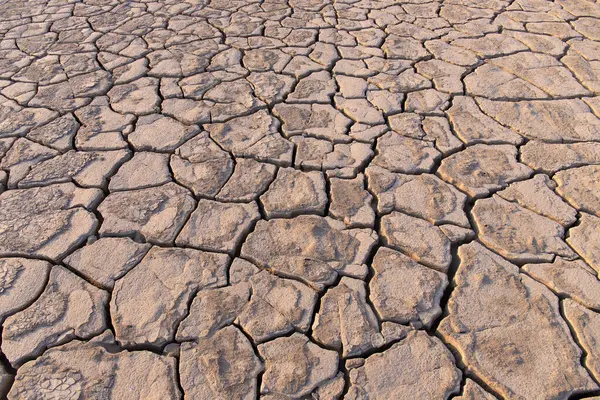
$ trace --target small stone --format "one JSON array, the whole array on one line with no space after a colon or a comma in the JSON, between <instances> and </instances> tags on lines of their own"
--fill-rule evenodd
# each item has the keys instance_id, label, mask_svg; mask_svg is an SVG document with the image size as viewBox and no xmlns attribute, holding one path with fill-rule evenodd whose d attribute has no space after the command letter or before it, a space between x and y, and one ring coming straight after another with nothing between
<instances>
[{"instance_id":1,"label":"small stone","mask_svg":"<svg viewBox=\"0 0 600 400\"><path fill-rule=\"evenodd\" d=\"M28 307L7 318L4 322L4 328L2 334L2 351L13 366L17 367L33 357L37 357L47 349L65 343L74 338L89 339L106 329L106 320L105 309L109 298L108 293L93 286L64 268L60 266L53 266L50 272L48 283L43 293Z\"/></svg>"},{"instance_id":2,"label":"small stone","mask_svg":"<svg viewBox=\"0 0 600 400\"><path fill-rule=\"evenodd\" d=\"M239 399L255 399L257 388L257 376L264 371L264 366L261 361L256 355L250 342L237 328L230 326L216 332L212 337L199 339L197 343L182 343L179 369L180 373L181 385L186 396L200 400L207 400L220 398Z\"/></svg>"},{"instance_id":3,"label":"small stone","mask_svg":"<svg viewBox=\"0 0 600 400\"><path fill-rule=\"evenodd\" d=\"M104 220L99 232L102 235L128 235L133 236L140 235L148 242L167 245L173 243L175 237L193 210L195 203L189 191L173 183L168 183L158 187L111 193L105 198L98 209Z\"/></svg>"},{"instance_id":4,"label":"small stone","mask_svg":"<svg viewBox=\"0 0 600 400\"><path fill-rule=\"evenodd\" d=\"M460 351L467 370L477 376L495 392L504 397L528 398L537 397L566 399L570 394L593 389L597 387L580 363L581 351L572 339L567 325L560 315L558 300L548 289L525 275L519 274L518 268L475 242L459 247L460 264L454 279L456 285L448 304L449 315L442 320L439 331L450 345ZM557 367L561 369L561 374L555 374Z\"/></svg>"},{"instance_id":5,"label":"small stone","mask_svg":"<svg viewBox=\"0 0 600 400\"><path fill-rule=\"evenodd\" d=\"M586 353L586 357L583 359L583 363L591 372L595 379L600 378L600 314L592 311L571 300L567 299L563 301L565 317L575 332L575 336L583 349Z\"/></svg>"},{"instance_id":6,"label":"small stone","mask_svg":"<svg viewBox=\"0 0 600 400\"><path fill-rule=\"evenodd\" d=\"M497 193L498 195L506 200L517 203L521 206L560 223L564 226L572 225L576 220L576 210L569 206L564 200L554 193L553 189L555 186L548 176L543 174L539 174L528 180L512 183L505 189Z\"/></svg>"},{"instance_id":7,"label":"small stone","mask_svg":"<svg viewBox=\"0 0 600 400\"><path fill-rule=\"evenodd\" d=\"M257 223L253 232L249 234L242 247L241 255L263 268L267 268L279 274L300 280L320 290L334 282L338 273L359 278L366 276L367 270L365 263L369 252L376 240L376 234L368 229L346 230L343 222L317 216L304 215L289 219L275 219L268 221L261 220Z\"/></svg>"},{"instance_id":8,"label":"small stone","mask_svg":"<svg viewBox=\"0 0 600 400\"><path fill-rule=\"evenodd\" d=\"M557 183L557 192L567 200L572 205L580 210L600 216L600 181L597 179L600 174L600 165L591 165L557 172L553 178Z\"/></svg>"},{"instance_id":9,"label":"small stone","mask_svg":"<svg viewBox=\"0 0 600 400\"><path fill-rule=\"evenodd\" d=\"M315 171L309 172L304 172L290 168L280 168L275 179L271 184L268 189L260 198L262 204L266 214L267 218L286 217L292 217L299 214L305 214L314 213L323 215L328 200L327 197L325 180L320 172Z\"/></svg>"},{"instance_id":10,"label":"small stone","mask_svg":"<svg viewBox=\"0 0 600 400\"><path fill-rule=\"evenodd\" d=\"M406 400L417 398L423 399L448 398L451 394L459 392L461 372L455 366L453 356L440 340L421 331L415 331L410 333L408 337L383 352L372 355L365 360L364 365L350 370L350 387L346 398L353 400L368 398L380 398ZM395 365L403 365L403 368L390 368ZM428 386L422 382L437 382Z\"/></svg>"},{"instance_id":11,"label":"small stone","mask_svg":"<svg viewBox=\"0 0 600 400\"><path fill-rule=\"evenodd\" d=\"M570 229L567 241L580 256L595 270L600 274L600 218L586 213L581 213L580 224Z\"/></svg>"},{"instance_id":12,"label":"small stone","mask_svg":"<svg viewBox=\"0 0 600 400\"><path fill-rule=\"evenodd\" d=\"M256 199L265 192L275 177L277 167L273 165L259 162L249 158L240 158L236 160L233 173L215 197L218 201L230 201L234 202L239 201L248 202Z\"/></svg>"},{"instance_id":13,"label":"small stone","mask_svg":"<svg viewBox=\"0 0 600 400\"><path fill-rule=\"evenodd\" d=\"M445 158L442 162L438 171L443 179L453 184L473 197L482 197L487 195L491 192L505 187L511 182L529 177L532 173L531 169L517 161L517 149L510 145L491 145L477 144Z\"/></svg>"},{"instance_id":14,"label":"small stone","mask_svg":"<svg viewBox=\"0 0 600 400\"><path fill-rule=\"evenodd\" d=\"M440 228L424 220L397 212L393 212L386 215L381 218L381 228L380 233L383 238L386 245L392 248L403 252L423 264L442 272L446 272L450 265L452 257L450 253L451 241Z\"/></svg>"},{"instance_id":15,"label":"small stone","mask_svg":"<svg viewBox=\"0 0 600 400\"><path fill-rule=\"evenodd\" d=\"M153 247L136 267L115 283L110 308L113 323L118 341L126 346L145 345L160 347L173 341L178 325L188 313L188 304L195 292L202 289L219 287L226 285L226 269L230 258L223 254L209 253L191 249Z\"/></svg>"},{"instance_id":16,"label":"small stone","mask_svg":"<svg viewBox=\"0 0 600 400\"><path fill-rule=\"evenodd\" d=\"M100 238L94 242L83 247L70 255L64 259L64 263L78 272L95 284L106 290L112 290L115 281L119 279L140 262L150 248L150 244L143 244L137 243L129 238Z\"/></svg>"},{"instance_id":17,"label":"small stone","mask_svg":"<svg viewBox=\"0 0 600 400\"><path fill-rule=\"evenodd\" d=\"M176 244L182 246L190 246L204 250L234 253L243 238L260 218L260 214L256 203L222 203L202 198L198 203L196 210L194 211L176 239Z\"/></svg>"},{"instance_id":18,"label":"small stone","mask_svg":"<svg viewBox=\"0 0 600 400\"><path fill-rule=\"evenodd\" d=\"M600 280L598 280L597 273L581 260L570 261L560 257L556 257L552 263L530 264L526 264L521 268L529 275L549 288L559 296L570 298L589 308L596 309L600 309Z\"/></svg>"},{"instance_id":19,"label":"small stone","mask_svg":"<svg viewBox=\"0 0 600 400\"><path fill-rule=\"evenodd\" d=\"M369 284L370 288L370 298L378 314L382 320L405 324L415 321L420 321L427 329L441 314L440 302L448 283L446 275L417 263L410 258L396 251L383 247L377 251L373 261L373 267L375 273Z\"/></svg>"},{"instance_id":20,"label":"small stone","mask_svg":"<svg viewBox=\"0 0 600 400\"><path fill-rule=\"evenodd\" d=\"M165 184L171 181L171 174L168 167L169 156L165 154L146 152L136 152L132 158L121 166L118 171L111 179L108 187L111 192L146 188Z\"/></svg>"},{"instance_id":21,"label":"small stone","mask_svg":"<svg viewBox=\"0 0 600 400\"><path fill-rule=\"evenodd\" d=\"M135 130L126 137L135 150L147 151L170 152L174 150L185 142L199 132L199 127L195 125L184 125L174 119L158 114L153 114L140 117L137 122Z\"/></svg>"},{"instance_id":22,"label":"small stone","mask_svg":"<svg viewBox=\"0 0 600 400\"><path fill-rule=\"evenodd\" d=\"M479 231L479 239L487 246L493 249L508 259L515 262L551 262L556 255L574 259L575 254L563 240L565 230L563 226L552 220L539 215L521 206L505 200L498 196L494 196L486 199L478 200L472 210L472 214Z\"/></svg>"},{"instance_id":23,"label":"small stone","mask_svg":"<svg viewBox=\"0 0 600 400\"><path fill-rule=\"evenodd\" d=\"M362 227L373 227L375 222L375 213L371 205L372 199L372 195L364 188L364 176L360 174L354 179L348 179L330 178L330 192L331 202L329 212L332 217L342 220L349 228Z\"/></svg>"},{"instance_id":24,"label":"small stone","mask_svg":"<svg viewBox=\"0 0 600 400\"><path fill-rule=\"evenodd\" d=\"M174 400L181 397L176 378L176 359L157 355L147 351L114 351L115 346L114 337L107 331L101 336L86 342L75 340L63 346L50 349L36 360L27 363L19 369L13 386L8 396L9 400L53 398L57 396L62 399L92 398L99 395L122 399L131 398L132 393L141 398L155 398Z\"/></svg>"},{"instance_id":25,"label":"small stone","mask_svg":"<svg viewBox=\"0 0 600 400\"><path fill-rule=\"evenodd\" d=\"M296 398L308 395L320 386L325 384L337 374L338 362L338 356L336 352L324 349L311 342L307 337L299 333L295 333L291 336L276 339L258 346L258 350L265 363L266 368L264 373L260 390L261 394L271 393Z\"/></svg>"},{"instance_id":26,"label":"small stone","mask_svg":"<svg viewBox=\"0 0 600 400\"><path fill-rule=\"evenodd\" d=\"M51 264L45 261L22 258L1 258L0 263L0 321L2 321L7 317L25 308L35 301L43 291L51 268Z\"/></svg>"}]
</instances>

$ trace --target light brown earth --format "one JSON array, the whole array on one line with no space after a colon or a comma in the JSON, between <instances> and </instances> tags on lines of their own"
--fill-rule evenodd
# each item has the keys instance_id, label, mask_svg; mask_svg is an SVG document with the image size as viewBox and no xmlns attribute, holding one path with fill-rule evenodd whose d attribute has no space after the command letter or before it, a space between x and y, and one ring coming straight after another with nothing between
<instances>
[{"instance_id":1,"label":"light brown earth","mask_svg":"<svg viewBox=\"0 0 600 400\"><path fill-rule=\"evenodd\" d=\"M599 399L600 393L600 13L599 0L188 0L145 1L101 0L0 0L0 397L15 400L197 400L272 400Z\"/></svg>"}]
</instances>

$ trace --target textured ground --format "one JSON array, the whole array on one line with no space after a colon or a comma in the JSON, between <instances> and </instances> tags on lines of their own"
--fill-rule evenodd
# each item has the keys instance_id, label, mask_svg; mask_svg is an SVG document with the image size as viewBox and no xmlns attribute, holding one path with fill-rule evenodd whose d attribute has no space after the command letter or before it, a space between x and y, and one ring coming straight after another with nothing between
<instances>
[{"instance_id":1,"label":"textured ground","mask_svg":"<svg viewBox=\"0 0 600 400\"><path fill-rule=\"evenodd\" d=\"M600 72L600 3L588 0L263 0L202 0L149 2L0 0L0 395L13 399L390 399L576 399L600 396Z\"/></svg>"}]
</instances>

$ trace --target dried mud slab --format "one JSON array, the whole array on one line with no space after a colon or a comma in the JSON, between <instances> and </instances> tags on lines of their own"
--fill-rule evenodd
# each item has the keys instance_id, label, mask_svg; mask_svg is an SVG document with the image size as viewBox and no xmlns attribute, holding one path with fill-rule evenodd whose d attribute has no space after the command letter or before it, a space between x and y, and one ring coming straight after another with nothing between
<instances>
[{"instance_id":1,"label":"dried mud slab","mask_svg":"<svg viewBox=\"0 0 600 400\"><path fill-rule=\"evenodd\" d=\"M456 348L463 358L466 368L481 379L496 392L506 397L518 397L527 398L540 396L567 399L571 394L593 389L597 387L580 363L581 351L571 337L568 327L559 312L558 298L542 285L519 273L518 268L474 242L460 247L458 253L461 261L455 279L456 286L448 304L449 315L442 320L439 331L452 347ZM558 369L562 370L561 374L553 373Z\"/></svg>"}]
</instances>

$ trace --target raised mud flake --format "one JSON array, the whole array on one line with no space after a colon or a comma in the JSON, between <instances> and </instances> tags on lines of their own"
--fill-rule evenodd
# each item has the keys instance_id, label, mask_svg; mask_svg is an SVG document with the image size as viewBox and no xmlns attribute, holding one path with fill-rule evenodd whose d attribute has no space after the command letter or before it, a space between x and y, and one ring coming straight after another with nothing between
<instances>
[{"instance_id":1,"label":"raised mud flake","mask_svg":"<svg viewBox=\"0 0 600 400\"><path fill-rule=\"evenodd\" d=\"M111 107L116 111L122 113L130 113L138 115L147 115L158 111L160 102L160 98L157 93L158 87L158 79L145 77L126 84L114 86L108 93L110 99Z\"/></svg>"},{"instance_id":2,"label":"raised mud flake","mask_svg":"<svg viewBox=\"0 0 600 400\"><path fill-rule=\"evenodd\" d=\"M589 142L579 143L545 143L541 141L532 140L520 148L521 157L521 161L536 170L551 174L563 169L583 166L589 164L600 164L600 143Z\"/></svg>"},{"instance_id":3,"label":"raised mud flake","mask_svg":"<svg viewBox=\"0 0 600 400\"><path fill-rule=\"evenodd\" d=\"M190 246L204 250L234 253L244 236L261 217L256 202L246 203L221 203L216 201L201 199L198 203L197 207L186 224L181 231L176 240L176 245Z\"/></svg>"},{"instance_id":4,"label":"raised mud flake","mask_svg":"<svg viewBox=\"0 0 600 400\"><path fill-rule=\"evenodd\" d=\"M177 149L171 157L170 165L174 176L177 181L188 188L197 196L201 196L212 197L216 195L229 178L233 172L234 166L234 162L229 154L221 149L210 137L207 132L202 132L189 140Z\"/></svg>"},{"instance_id":5,"label":"raised mud flake","mask_svg":"<svg viewBox=\"0 0 600 400\"><path fill-rule=\"evenodd\" d=\"M412 322L422 323L425 327L429 327L442 312L440 305L441 299L448 284L448 280L445 274L426 267L397 251L383 247L378 250L373 260L373 268L376 272L369 284L370 288L370 298L377 312L382 320L404 324Z\"/></svg>"},{"instance_id":6,"label":"raised mud flake","mask_svg":"<svg viewBox=\"0 0 600 400\"><path fill-rule=\"evenodd\" d=\"M130 346L141 345L162 346L173 340L177 326L187 314L189 301L195 292L202 289L219 287L226 285L226 269L230 258L223 254L210 253L189 249L167 248L153 247L136 267L115 283L110 308L117 339L120 343ZM165 265L170 266L166 270Z\"/></svg>"},{"instance_id":7,"label":"raised mud flake","mask_svg":"<svg viewBox=\"0 0 600 400\"><path fill-rule=\"evenodd\" d=\"M350 142L351 139L348 135L348 129L352 122L348 117L328 104L291 104L284 103L275 105L273 112L282 120L283 124L282 129L286 137L305 135L329 140L335 143L344 142Z\"/></svg>"},{"instance_id":8,"label":"raised mud flake","mask_svg":"<svg viewBox=\"0 0 600 400\"><path fill-rule=\"evenodd\" d=\"M110 180L108 188L111 192L117 191L138 189L162 185L171 181L171 174L168 167L169 156L166 154L147 152L136 152L133 157L122 165L114 176Z\"/></svg>"},{"instance_id":9,"label":"raised mud flake","mask_svg":"<svg viewBox=\"0 0 600 400\"><path fill-rule=\"evenodd\" d=\"M557 192L567 200L572 205L580 210L600 216L600 178L600 165L592 165L560 171L555 174L553 179L558 183Z\"/></svg>"},{"instance_id":10,"label":"raised mud flake","mask_svg":"<svg viewBox=\"0 0 600 400\"><path fill-rule=\"evenodd\" d=\"M509 201L514 202L524 207L541 215L554 220L565 226L573 224L576 220L577 211L566 203L562 198L555 194L553 190L555 186L554 182L550 180L547 175L539 174L528 180L512 183L505 189L497 193L501 197Z\"/></svg>"},{"instance_id":11,"label":"raised mud flake","mask_svg":"<svg viewBox=\"0 0 600 400\"><path fill-rule=\"evenodd\" d=\"M218 331L213 336L199 339L197 343L184 343L181 347L180 371L182 387L186 396L201 400L202 399L210 400L218 398L223 398L251 400L255 398L257 387L257 376L264 371L264 365L256 355L250 342L236 327L230 326Z\"/></svg>"},{"instance_id":12,"label":"raised mud flake","mask_svg":"<svg viewBox=\"0 0 600 400\"><path fill-rule=\"evenodd\" d=\"M265 369L260 390L262 394L270 394L296 398L308 395L320 386L326 383L337 374L338 362L338 356L336 352L324 349L313 343L305 336L299 333L295 333L291 336L276 339L258 346L258 350L265 363Z\"/></svg>"},{"instance_id":13,"label":"raised mud flake","mask_svg":"<svg viewBox=\"0 0 600 400\"><path fill-rule=\"evenodd\" d=\"M565 317L574 330L578 341L583 349L586 353L584 363L596 379L600 379L600 314L594 312L571 300L565 299L563 303Z\"/></svg>"},{"instance_id":14,"label":"raised mud flake","mask_svg":"<svg viewBox=\"0 0 600 400\"><path fill-rule=\"evenodd\" d=\"M266 192L259 198L264 208L267 218L286 217L291 217L295 215L312 213L323 214L327 203L326 183L321 172L313 171L309 172L305 172L291 168L280 168L275 179L271 184Z\"/></svg>"},{"instance_id":15,"label":"raised mud flake","mask_svg":"<svg viewBox=\"0 0 600 400\"><path fill-rule=\"evenodd\" d=\"M461 372L455 366L453 356L437 337L431 337L421 331L413 331L403 340L383 352L372 355L364 361L364 365L350 370L350 388L345 398L355 400L373 398L391 398L401 400L419 398L428 399L447 398L454 393L459 393ZM434 384L423 384L423 382L437 382ZM392 367L402 365L402 368Z\"/></svg>"},{"instance_id":16,"label":"raised mud flake","mask_svg":"<svg viewBox=\"0 0 600 400\"><path fill-rule=\"evenodd\" d=\"M434 147L433 143L404 136L395 132L389 132L377 139L376 155L373 160L373 164L387 169L393 172L408 173L419 173L428 172L433 168L436 161L441 158L441 153Z\"/></svg>"},{"instance_id":17,"label":"raised mud flake","mask_svg":"<svg viewBox=\"0 0 600 400\"><path fill-rule=\"evenodd\" d=\"M483 112L527 138L557 143L568 142L591 141L598 140L600 133L600 119L593 114L587 104L579 99L517 101L513 102L505 101L495 101L480 98L476 99Z\"/></svg>"},{"instance_id":18,"label":"raised mud flake","mask_svg":"<svg viewBox=\"0 0 600 400\"><path fill-rule=\"evenodd\" d=\"M275 177L277 167L271 164L262 163L250 158L237 158L235 165L234 170L228 180L215 197L218 201L243 201L248 202L256 199L267 190L268 187Z\"/></svg>"},{"instance_id":19,"label":"raised mud flake","mask_svg":"<svg viewBox=\"0 0 600 400\"><path fill-rule=\"evenodd\" d=\"M106 290L111 290L114 286L115 281L120 278L140 262L151 247L148 243L143 244L135 242L129 238L108 238L101 238L79 249L64 259L64 263L84 276L94 284Z\"/></svg>"},{"instance_id":20,"label":"raised mud flake","mask_svg":"<svg viewBox=\"0 0 600 400\"><path fill-rule=\"evenodd\" d=\"M126 351L111 351L115 346L114 338L107 332L87 342L75 341L49 350L36 360L27 363L19 369L15 382L8 396L9 400L58 398L68 400L74 400L82 398L117 398L121 399L138 398L176 400L181 398L176 379L176 359L169 357L164 357L145 351L130 352Z\"/></svg>"},{"instance_id":21,"label":"raised mud flake","mask_svg":"<svg viewBox=\"0 0 600 400\"><path fill-rule=\"evenodd\" d=\"M425 219L434 224L455 224L466 228L469 227L469 222L463 209L466 202L466 195L457 190L453 186L430 174L408 175L393 173L377 166L371 166L366 169L366 175L368 179L369 189L377 198L377 208L379 213L386 213L392 211L401 211Z\"/></svg>"},{"instance_id":22,"label":"raised mud flake","mask_svg":"<svg viewBox=\"0 0 600 400\"><path fill-rule=\"evenodd\" d=\"M600 274L600 218L586 213L581 213L580 219L581 223L577 226L572 228L569 232L569 237L567 241L580 256L595 270Z\"/></svg>"},{"instance_id":23,"label":"raised mud flake","mask_svg":"<svg viewBox=\"0 0 600 400\"><path fill-rule=\"evenodd\" d=\"M169 183L157 187L112 193L97 207L104 220L99 233L105 236L117 235L124 236L128 235L132 236L141 235L149 242L160 244L171 244L194 208L195 202L189 191L174 183Z\"/></svg>"},{"instance_id":24,"label":"raised mud flake","mask_svg":"<svg viewBox=\"0 0 600 400\"><path fill-rule=\"evenodd\" d=\"M360 278L366 276L367 270L365 263L369 252L377 237L375 233L369 229L345 229L343 222L317 216L299 216L292 219L276 219L268 221L259 221L254 230L248 237L242 247L241 255L261 267L269 269L280 275L299 279L320 290L334 282L338 274L346 275Z\"/></svg>"},{"instance_id":25,"label":"raised mud flake","mask_svg":"<svg viewBox=\"0 0 600 400\"><path fill-rule=\"evenodd\" d=\"M366 287L363 281L347 277L343 277L337 286L329 289L321 299L320 308L316 314L312 329L312 336L314 340L328 348L333 348L341 350L344 358L360 355L385 344L385 340L380 331L379 323L373 310L366 300Z\"/></svg>"},{"instance_id":26,"label":"raised mud flake","mask_svg":"<svg viewBox=\"0 0 600 400\"><path fill-rule=\"evenodd\" d=\"M351 179L330 178L330 190L331 202L329 210L329 214L334 218L342 220L349 228L360 227L374 227L375 219L375 212L371 204L373 197L364 187L364 175L358 174L357 178Z\"/></svg>"},{"instance_id":27,"label":"raised mud flake","mask_svg":"<svg viewBox=\"0 0 600 400\"><path fill-rule=\"evenodd\" d=\"M105 187L107 179L130 157L130 152L126 150L104 151L79 151L71 150L66 153L58 155L35 165L23 179L19 183L19 187L31 187L72 181L81 186L88 187Z\"/></svg>"},{"instance_id":28,"label":"raised mud flake","mask_svg":"<svg viewBox=\"0 0 600 400\"><path fill-rule=\"evenodd\" d=\"M282 137L278 132L279 122L265 110L262 110L250 115L234 118L226 122L205 125L205 129L210 133L211 138L217 142L221 148L231 153L236 157L250 157L260 161L268 161L281 166L288 166L292 163L293 144Z\"/></svg>"},{"instance_id":29,"label":"raised mud flake","mask_svg":"<svg viewBox=\"0 0 600 400\"><path fill-rule=\"evenodd\" d=\"M99 189L81 189L70 183L66 183L37 188L12 190L0 193L0 250L2 256L15 255L35 256L59 260L83 242L96 228L98 222L95 216L87 210L99 203L102 193Z\"/></svg>"},{"instance_id":30,"label":"raised mud flake","mask_svg":"<svg viewBox=\"0 0 600 400\"><path fill-rule=\"evenodd\" d=\"M106 327L105 307L108 302L108 293L94 287L61 266L54 266L50 272L48 283L43 293L28 307L7 318L4 323L4 328L2 334L2 351L7 357L13 366L19 366L29 358L38 356L46 349L66 342L74 338L88 339L102 332Z\"/></svg>"},{"instance_id":31,"label":"raised mud flake","mask_svg":"<svg viewBox=\"0 0 600 400\"><path fill-rule=\"evenodd\" d=\"M556 222L518 205L507 201L498 196L494 196L490 198L478 200L472 210L472 215L479 232L479 239L487 246L493 249L508 259L515 262L551 262L556 254L557 255L573 259L576 255L563 240L565 230L563 226Z\"/></svg>"},{"instance_id":32,"label":"raised mud flake","mask_svg":"<svg viewBox=\"0 0 600 400\"><path fill-rule=\"evenodd\" d=\"M443 159L438 172L443 179L453 184L473 197L487 196L490 192L506 187L511 182L529 177L534 171L517 161L517 149L510 145L490 145L478 144Z\"/></svg>"},{"instance_id":33,"label":"raised mud flake","mask_svg":"<svg viewBox=\"0 0 600 400\"><path fill-rule=\"evenodd\" d=\"M559 296L570 298L591 309L600 310L600 280L598 279L597 272L592 269L581 260L570 261L560 257L556 257L552 263L530 264L526 264L522 268L525 272L536 280L544 284Z\"/></svg>"},{"instance_id":34,"label":"raised mud flake","mask_svg":"<svg viewBox=\"0 0 600 400\"><path fill-rule=\"evenodd\" d=\"M524 139L515 132L501 125L492 118L482 113L473 99L469 97L462 96L458 96L453 99L452 106L447 112L449 118L458 136L464 143L469 144L481 143L494 144L505 143L519 145Z\"/></svg>"},{"instance_id":35,"label":"raised mud flake","mask_svg":"<svg viewBox=\"0 0 600 400\"><path fill-rule=\"evenodd\" d=\"M281 278L273 275L265 270L252 276L249 281L252 287L252 295L249 302L239 313L236 321L251 338L257 343L261 343L273 338L287 333L293 330L305 332L309 329L317 298L316 292L304 284L294 280Z\"/></svg>"},{"instance_id":36,"label":"raised mud flake","mask_svg":"<svg viewBox=\"0 0 600 400\"><path fill-rule=\"evenodd\" d=\"M445 273L449 267L452 258L450 252L452 241L441 228L421 219L397 212L393 212L382 217L381 222L381 228L380 232L386 245L403 252L413 258L417 261Z\"/></svg>"},{"instance_id":37,"label":"raised mud flake","mask_svg":"<svg viewBox=\"0 0 600 400\"><path fill-rule=\"evenodd\" d=\"M22 258L2 258L0 261L0 321L2 321L8 316L28 306L35 301L44 289L50 270L51 264L45 261Z\"/></svg>"},{"instance_id":38,"label":"raised mud flake","mask_svg":"<svg viewBox=\"0 0 600 400\"><path fill-rule=\"evenodd\" d=\"M520 398L555 398L566 399L570 394L597 388L580 363L581 352L571 338L569 330L559 312L558 300L547 288L528 277L519 273L518 268L475 242L474 242L460 247L458 254L461 261L455 278L456 286L448 303L449 314L441 323L439 331L450 344L461 353L467 369L480 378L491 388L502 396ZM554 373L558 367L561 374Z\"/></svg>"},{"instance_id":39,"label":"raised mud flake","mask_svg":"<svg viewBox=\"0 0 600 400\"><path fill-rule=\"evenodd\" d=\"M158 114L153 114L140 117L136 124L136 129L128 135L128 140L136 150L143 150L165 152L169 152L174 150L185 142L199 132L199 127L195 125L185 125L174 119Z\"/></svg>"}]
</instances>

